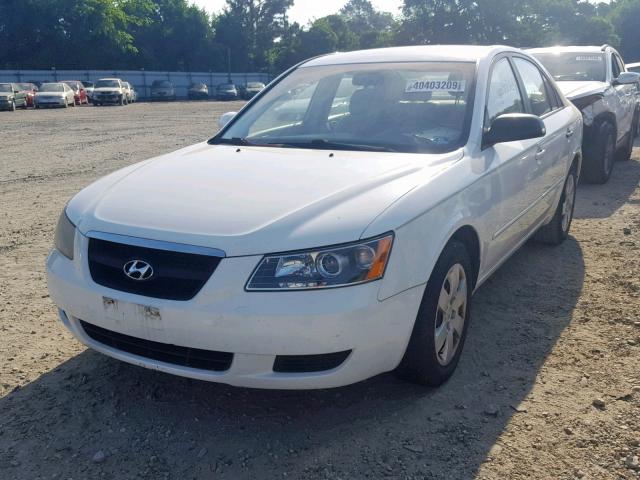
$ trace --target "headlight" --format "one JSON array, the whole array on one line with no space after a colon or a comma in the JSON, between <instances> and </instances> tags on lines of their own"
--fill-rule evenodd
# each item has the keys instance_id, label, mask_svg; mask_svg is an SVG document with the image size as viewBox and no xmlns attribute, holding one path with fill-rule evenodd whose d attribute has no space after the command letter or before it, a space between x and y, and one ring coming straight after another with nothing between
<instances>
[{"instance_id":1,"label":"headlight","mask_svg":"<svg viewBox=\"0 0 640 480\"><path fill-rule=\"evenodd\" d=\"M66 257L72 260L74 255L74 251L75 225L73 225L67 216L65 210L62 211L58 221L55 234L55 248Z\"/></svg>"},{"instance_id":2,"label":"headlight","mask_svg":"<svg viewBox=\"0 0 640 480\"><path fill-rule=\"evenodd\" d=\"M330 288L363 283L379 279L383 277L393 242L393 233L384 236L351 244L305 251L274 255L268 255L263 258L247 283L246 290L294 290Z\"/></svg>"}]
</instances>

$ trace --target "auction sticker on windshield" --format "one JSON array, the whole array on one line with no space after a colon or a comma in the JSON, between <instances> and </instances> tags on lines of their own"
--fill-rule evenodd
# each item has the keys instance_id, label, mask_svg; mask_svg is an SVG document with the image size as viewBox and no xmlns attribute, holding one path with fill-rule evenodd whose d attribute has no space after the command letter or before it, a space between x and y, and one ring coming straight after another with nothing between
<instances>
[{"instance_id":1,"label":"auction sticker on windshield","mask_svg":"<svg viewBox=\"0 0 640 480\"><path fill-rule=\"evenodd\" d=\"M461 93L465 91L465 80L435 80L427 78L417 80L412 80L408 82L405 89L405 93L428 92L442 91L455 92L459 92Z\"/></svg>"}]
</instances>

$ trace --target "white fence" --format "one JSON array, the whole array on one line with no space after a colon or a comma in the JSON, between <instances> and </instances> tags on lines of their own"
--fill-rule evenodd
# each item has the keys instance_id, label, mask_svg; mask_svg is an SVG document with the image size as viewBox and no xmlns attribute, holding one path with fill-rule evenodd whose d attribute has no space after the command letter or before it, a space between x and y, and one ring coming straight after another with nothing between
<instances>
[{"instance_id":1,"label":"white fence","mask_svg":"<svg viewBox=\"0 0 640 480\"><path fill-rule=\"evenodd\" d=\"M203 83L208 86L210 94L214 94L216 85L228 82L228 73L212 72L169 72L134 70L53 70L0 70L0 82L53 82L63 80L95 81L100 78L111 77L120 78L131 83L136 89L140 97L150 97L150 86L154 80L169 80L174 84L177 97L186 97L189 86L193 83ZM272 77L263 73L231 73L231 82L237 85L244 85L248 82L259 82L268 83Z\"/></svg>"}]
</instances>

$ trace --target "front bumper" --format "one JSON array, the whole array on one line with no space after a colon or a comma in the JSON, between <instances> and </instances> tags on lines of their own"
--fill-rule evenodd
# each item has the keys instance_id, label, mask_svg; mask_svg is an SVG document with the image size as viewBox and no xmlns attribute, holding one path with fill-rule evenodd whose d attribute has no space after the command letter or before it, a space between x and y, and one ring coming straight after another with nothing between
<instances>
[{"instance_id":1,"label":"front bumper","mask_svg":"<svg viewBox=\"0 0 640 480\"><path fill-rule=\"evenodd\" d=\"M94 102L105 103L119 103L122 96L122 95L117 94L111 95L96 95L95 93L92 99Z\"/></svg>"},{"instance_id":2,"label":"front bumper","mask_svg":"<svg viewBox=\"0 0 640 480\"><path fill-rule=\"evenodd\" d=\"M56 106L65 106L66 102L67 102L66 98L62 97L53 97L49 98L45 97L38 97L35 101L35 105L39 107Z\"/></svg>"},{"instance_id":3,"label":"front bumper","mask_svg":"<svg viewBox=\"0 0 640 480\"><path fill-rule=\"evenodd\" d=\"M224 258L200 292L190 301L174 301L151 298L113 290L96 284L91 277L86 256L88 239L76 232L76 253L72 262L55 250L47 258L47 280L52 299L59 306L62 322L84 344L109 356L140 366L182 376L246 387L293 389L327 388L350 384L393 369L400 363L409 339L422 295L424 286L413 288L381 302L377 299L380 282L319 291L273 292L246 292L243 287L261 256ZM81 320L107 330L139 339L203 350L234 353L230 368L222 372L187 367L132 354L95 341L82 329ZM351 352L342 364L329 370L310 372L276 372L273 367L277 355L318 355L344 351Z\"/></svg>"}]
</instances>

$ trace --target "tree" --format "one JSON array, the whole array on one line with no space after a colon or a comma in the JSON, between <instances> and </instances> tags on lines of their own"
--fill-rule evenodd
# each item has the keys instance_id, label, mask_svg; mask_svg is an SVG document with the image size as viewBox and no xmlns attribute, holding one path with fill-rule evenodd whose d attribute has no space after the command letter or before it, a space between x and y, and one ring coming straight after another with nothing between
<instances>
[{"instance_id":1,"label":"tree","mask_svg":"<svg viewBox=\"0 0 640 480\"><path fill-rule=\"evenodd\" d=\"M610 15L611 20L620 38L620 49L621 53L627 62L636 62L640 61L640 26L639 22L640 16L640 0L622 0L615 3L612 8Z\"/></svg>"},{"instance_id":2,"label":"tree","mask_svg":"<svg viewBox=\"0 0 640 480\"><path fill-rule=\"evenodd\" d=\"M276 40L282 37L287 25L286 12L293 4L293 0L228 0L224 11L217 20L215 41L232 49L235 65L242 64L251 70L264 70L269 64L267 54L273 47Z\"/></svg>"}]
</instances>

